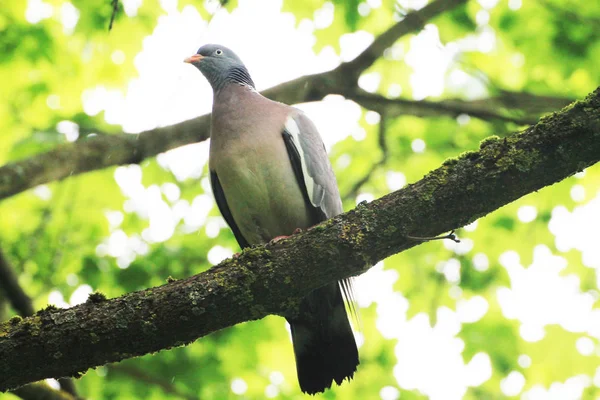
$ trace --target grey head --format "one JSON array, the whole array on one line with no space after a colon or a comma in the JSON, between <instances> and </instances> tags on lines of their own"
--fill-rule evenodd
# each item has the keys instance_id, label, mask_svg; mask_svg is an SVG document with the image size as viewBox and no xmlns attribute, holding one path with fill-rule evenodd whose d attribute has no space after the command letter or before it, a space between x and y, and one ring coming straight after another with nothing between
<instances>
[{"instance_id":1,"label":"grey head","mask_svg":"<svg viewBox=\"0 0 600 400\"><path fill-rule=\"evenodd\" d=\"M233 83L247 85L253 88L255 87L248 71L243 63L240 59L233 51L226 47L215 44L208 44L199 48L196 54L183 60L193 65L201 71L212 87L215 93L219 91L228 84Z\"/></svg>"}]
</instances>

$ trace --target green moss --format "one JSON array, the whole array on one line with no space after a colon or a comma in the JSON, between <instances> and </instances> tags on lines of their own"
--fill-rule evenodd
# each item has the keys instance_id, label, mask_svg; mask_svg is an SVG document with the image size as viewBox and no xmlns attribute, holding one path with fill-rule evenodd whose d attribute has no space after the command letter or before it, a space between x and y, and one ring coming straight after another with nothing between
<instances>
[{"instance_id":1,"label":"green moss","mask_svg":"<svg viewBox=\"0 0 600 400\"><path fill-rule=\"evenodd\" d=\"M23 320L22 317L18 316L12 316L14 317L10 318L9 323L12 325L16 325L22 321Z\"/></svg>"},{"instance_id":2,"label":"green moss","mask_svg":"<svg viewBox=\"0 0 600 400\"><path fill-rule=\"evenodd\" d=\"M97 291L92 293L91 293L88 298L87 302L92 303L99 303L107 300L107 298L105 294L101 292Z\"/></svg>"},{"instance_id":3,"label":"green moss","mask_svg":"<svg viewBox=\"0 0 600 400\"><path fill-rule=\"evenodd\" d=\"M264 307L260 305L253 305L250 309L251 315L251 319L257 319L261 318L267 314L267 313Z\"/></svg>"},{"instance_id":4,"label":"green moss","mask_svg":"<svg viewBox=\"0 0 600 400\"><path fill-rule=\"evenodd\" d=\"M568 105L561 110L562 113L570 111L576 108L581 108L585 107L585 105L586 101L584 101L578 100Z\"/></svg>"},{"instance_id":5,"label":"green moss","mask_svg":"<svg viewBox=\"0 0 600 400\"><path fill-rule=\"evenodd\" d=\"M460 160L464 159L473 161L474 160L478 159L481 155L479 152L473 151L465 151L467 152L463 152L459 157Z\"/></svg>"},{"instance_id":6,"label":"green moss","mask_svg":"<svg viewBox=\"0 0 600 400\"><path fill-rule=\"evenodd\" d=\"M392 225L393 226L389 226L384 230L384 234L387 236L393 236L397 233L398 229L397 227Z\"/></svg>"},{"instance_id":7,"label":"green moss","mask_svg":"<svg viewBox=\"0 0 600 400\"><path fill-rule=\"evenodd\" d=\"M349 242L356 246L361 246L364 240L365 235L362 231L361 227L356 224L352 223L347 223L342 226L342 230L340 236L341 239L347 242Z\"/></svg>"},{"instance_id":8,"label":"green moss","mask_svg":"<svg viewBox=\"0 0 600 400\"><path fill-rule=\"evenodd\" d=\"M298 315L299 311L300 300L298 299L290 299L283 302L279 305L280 310L282 311L282 315L290 317L290 316L294 316Z\"/></svg>"},{"instance_id":9,"label":"green moss","mask_svg":"<svg viewBox=\"0 0 600 400\"><path fill-rule=\"evenodd\" d=\"M193 315L198 316L199 316L205 313L205 308L201 307L192 307L191 310Z\"/></svg>"},{"instance_id":10,"label":"green moss","mask_svg":"<svg viewBox=\"0 0 600 400\"><path fill-rule=\"evenodd\" d=\"M37 314L29 318L23 320L23 326L24 330L30 334L32 336L37 336L40 334L42 321L39 315Z\"/></svg>"},{"instance_id":11,"label":"green moss","mask_svg":"<svg viewBox=\"0 0 600 400\"><path fill-rule=\"evenodd\" d=\"M309 229L309 230L313 230L317 232L320 232L325 230L327 226L326 224L319 224Z\"/></svg>"},{"instance_id":12,"label":"green moss","mask_svg":"<svg viewBox=\"0 0 600 400\"><path fill-rule=\"evenodd\" d=\"M53 305L47 305L46 307L38 311L36 314L38 314L46 312L51 312L60 311L58 310L60 309Z\"/></svg>"},{"instance_id":13,"label":"green moss","mask_svg":"<svg viewBox=\"0 0 600 400\"><path fill-rule=\"evenodd\" d=\"M459 161L459 159L454 157L452 157L445 160L442 165L448 167L450 167L458 163Z\"/></svg>"},{"instance_id":14,"label":"green moss","mask_svg":"<svg viewBox=\"0 0 600 400\"><path fill-rule=\"evenodd\" d=\"M493 144L495 144L499 142L501 140L499 136L494 135L483 139L480 143L480 149L482 150L487 147Z\"/></svg>"},{"instance_id":15,"label":"green moss","mask_svg":"<svg viewBox=\"0 0 600 400\"><path fill-rule=\"evenodd\" d=\"M433 171L426 175L426 177L421 181L424 182L419 189L419 196L420 200L425 202L429 202L434 198L434 191L447 184L447 178L451 167L444 165L443 166Z\"/></svg>"},{"instance_id":16,"label":"green moss","mask_svg":"<svg viewBox=\"0 0 600 400\"><path fill-rule=\"evenodd\" d=\"M143 321L142 327L142 331L146 334L149 335L154 333L158 330L155 325L151 322L147 321Z\"/></svg>"},{"instance_id":17,"label":"green moss","mask_svg":"<svg viewBox=\"0 0 600 400\"><path fill-rule=\"evenodd\" d=\"M526 172L530 170L532 166L537 164L540 156L539 151L535 150L528 150L512 148L505 155L497 161L497 165L501 170L505 170L513 168L521 172Z\"/></svg>"},{"instance_id":18,"label":"green moss","mask_svg":"<svg viewBox=\"0 0 600 400\"><path fill-rule=\"evenodd\" d=\"M90 339L93 344L95 344L99 342L100 340L99 336L95 333L91 332L93 333L90 333Z\"/></svg>"},{"instance_id":19,"label":"green moss","mask_svg":"<svg viewBox=\"0 0 600 400\"><path fill-rule=\"evenodd\" d=\"M359 209L364 208L368 205L368 201L366 200L364 200L360 202L356 205L356 209Z\"/></svg>"}]
</instances>

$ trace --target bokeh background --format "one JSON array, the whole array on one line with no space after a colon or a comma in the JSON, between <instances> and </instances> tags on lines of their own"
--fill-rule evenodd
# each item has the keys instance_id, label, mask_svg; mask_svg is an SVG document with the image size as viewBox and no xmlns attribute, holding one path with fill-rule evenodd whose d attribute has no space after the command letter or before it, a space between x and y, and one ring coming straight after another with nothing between
<instances>
[{"instance_id":1,"label":"bokeh background","mask_svg":"<svg viewBox=\"0 0 600 400\"><path fill-rule=\"evenodd\" d=\"M379 263L355 282L361 317L360 343L361 365L353 381L315 398L332 399L594 399L600 397L600 274L600 167L596 165L551 187L529 195L457 231L462 242L438 241L424 244ZM206 43L220 43L233 49L243 59L260 91L303 75L329 70L355 57L381 33L405 15L426 5L427 0L235 1L121 0L111 32L107 30L113 7L108 0L2 1L0 16L0 164L24 159L92 134L135 133L186 120L211 111L212 90L196 69L181 61ZM600 85L600 3L586 0L469 0L467 4L441 14L419 31L401 38L357 81L363 90L393 99L432 104L426 117L407 106L390 119L339 95L328 95L322 101L298 105L315 121L329 150L346 210L416 181L447 158L478 148L480 141L491 135L505 136L574 99L581 98ZM0 246L37 310L49 304L65 308L85 301L96 289L111 297L165 283L167 277L183 278L201 272L239 250L214 204L207 175L208 141L172 150L139 164L101 170L43 185L0 202ZM277 316L219 331L188 346L93 369L75 383L80 396L91 399L300 399L287 323ZM17 313L0 290L0 313L4 321ZM443 101L455 101L456 111L444 112ZM490 114L471 115L469 106L487 110ZM10 394L0 394L1 400L17 398Z\"/></svg>"}]
</instances>

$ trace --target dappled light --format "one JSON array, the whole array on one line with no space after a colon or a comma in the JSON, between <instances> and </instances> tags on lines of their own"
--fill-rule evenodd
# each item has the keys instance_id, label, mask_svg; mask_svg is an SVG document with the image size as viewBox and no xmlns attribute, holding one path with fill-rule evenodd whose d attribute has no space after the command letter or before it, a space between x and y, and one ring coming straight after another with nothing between
<instances>
[{"instance_id":1,"label":"dappled light","mask_svg":"<svg viewBox=\"0 0 600 400\"><path fill-rule=\"evenodd\" d=\"M304 399L298 387L290 325L281 317L298 305L296 282L316 276L308 269L285 277L271 293L254 293L255 285L272 278L255 274L274 266L263 258L323 232L323 242L288 254L290 263L315 259L311 253L328 254L329 259L355 260L347 255L355 251L361 263L376 264L354 280L354 305L360 317L352 323L361 362L353 379L314 397L320 399L428 399L439 400L512 398L526 400L598 398L600 388L600 167L586 158L559 183L535 168L552 154L557 171L579 155L511 142L514 138L541 132L572 142L598 128L599 110L570 105L562 121L573 129L568 136L550 115L600 87L598 72L600 4L583 0L566 5L559 1L485 0L383 0L294 2L290 0L253 1L119 0L111 32L107 31L115 1L29 0L4 4L0 12L0 70L2 74L0 116L0 214L0 321L5 330L31 323L34 337L45 314L59 327L72 316L53 312L94 305L150 288L140 309L122 301L121 341L132 346L148 339L130 335L133 326L155 336L151 350L113 351L101 363L57 371L82 374L81 379L59 380L59 372L38 379L42 392L92 399ZM259 92L302 110L315 124L333 167L345 211L353 210L364 226L332 224L299 232L266 248L243 252L217 206L209 172L209 120L200 116L211 113L214 100L210 85L185 59L206 43L219 43L233 49L244 61ZM227 306L217 310L222 320L239 314L240 304L251 310L233 326L207 325L208 299L223 288L230 289ZM421 205L420 213L401 215L408 227L373 223L374 209L392 207L398 202ZM169 283L179 295L195 285L204 289L188 296L190 315L181 315L167 303L153 303ZM173 341L154 324L164 306L173 326L191 327L199 332ZM219 275L212 281L183 281L232 258L240 276ZM89 325L81 321L82 339L105 345L97 317L91 310ZM411 196L380 198L390 193L409 189L426 177L436 182ZM436 234L438 214L462 223ZM397 247L371 245L373 231L383 240L402 238ZM487 172L486 181L461 181L463 171ZM65 358L52 341L44 350L60 363ZM457 241L432 237L456 228ZM483 201L475 193L490 182L495 184ZM0 394L0 400L24 397L24 391ZM324 234L337 230L339 238L333 248ZM509 203L501 194L523 184ZM126 319L144 311L144 322L136 325ZM445 211L459 209L473 213L450 218ZM276 194L268 193L262 204L276 205ZM280 291L291 298L274 305L268 299L282 299ZM405 22L408 26L390 33L389 28ZM0 359L0 391L5 380ZM34 317L27 309L46 309ZM322 265L323 276L330 273L330 265ZM13 337L0 329L0 339ZM526 130L544 117L538 128ZM533 180L520 180L529 171Z\"/></svg>"}]
</instances>

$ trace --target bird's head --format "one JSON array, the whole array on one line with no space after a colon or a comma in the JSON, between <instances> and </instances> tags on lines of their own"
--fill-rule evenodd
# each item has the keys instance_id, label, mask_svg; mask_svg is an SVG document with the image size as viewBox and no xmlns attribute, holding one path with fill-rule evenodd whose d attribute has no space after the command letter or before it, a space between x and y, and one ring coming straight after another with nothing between
<instances>
[{"instance_id":1,"label":"bird's head","mask_svg":"<svg viewBox=\"0 0 600 400\"><path fill-rule=\"evenodd\" d=\"M246 84L255 87L245 66L238 56L231 50L226 47L215 44L208 44L199 48L197 53L185 59L184 62L192 64L201 71L213 88L213 90L217 90L221 88L228 82L233 82Z\"/></svg>"}]
</instances>

